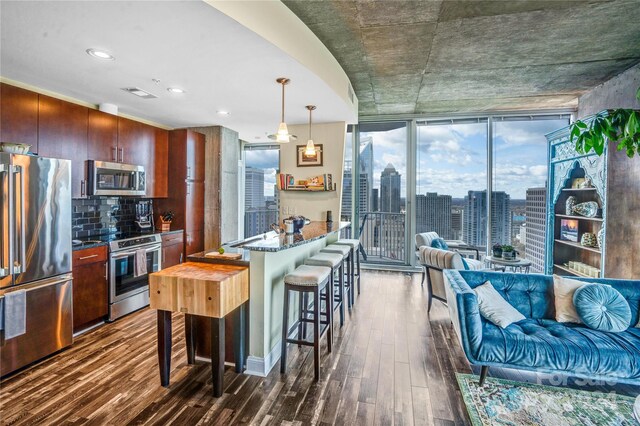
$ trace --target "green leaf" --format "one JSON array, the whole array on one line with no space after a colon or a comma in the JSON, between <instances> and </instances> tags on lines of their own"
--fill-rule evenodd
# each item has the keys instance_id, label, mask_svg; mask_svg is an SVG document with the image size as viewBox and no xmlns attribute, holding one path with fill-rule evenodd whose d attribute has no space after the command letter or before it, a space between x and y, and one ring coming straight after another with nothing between
<instances>
[{"instance_id":1,"label":"green leaf","mask_svg":"<svg viewBox=\"0 0 640 426\"><path fill-rule=\"evenodd\" d=\"M636 99L640 101L640 86L639 86L637 91L636 94Z\"/></svg>"},{"instance_id":2,"label":"green leaf","mask_svg":"<svg viewBox=\"0 0 640 426\"><path fill-rule=\"evenodd\" d=\"M582 121L577 121L573 124L576 126L581 129L586 129L587 127L587 125Z\"/></svg>"},{"instance_id":3,"label":"green leaf","mask_svg":"<svg viewBox=\"0 0 640 426\"><path fill-rule=\"evenodd\" d=\"M575 125L573 125L572 124L570 137L572 141L580 134L580 128Z\"/></svg>"}]
</instances>

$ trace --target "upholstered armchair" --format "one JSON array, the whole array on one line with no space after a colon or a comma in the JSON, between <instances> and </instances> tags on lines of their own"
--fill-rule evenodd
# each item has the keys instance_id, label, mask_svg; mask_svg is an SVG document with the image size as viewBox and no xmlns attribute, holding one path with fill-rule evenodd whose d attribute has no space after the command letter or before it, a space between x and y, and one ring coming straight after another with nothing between
<instances>
[{"instance_id":1,"label":"upholstered armchair","mask_svg":"<svg viewBox=\"0 0 640 426\"><path fill-rule=\"evenodd\" d=\"M447 269L470 270L479 270L483 269L483 264L479 259L466 258L463 264L461 253L456 250L444 250L431 247L431 244L434 239L439 237L436 232L428 232L415 235L416 248L416 252L419 262L423 269L422 276L421 285L423 285L426 277L428 289L428 312L431 308L433 298L446 303L446 296L444 283L443 270Z\"/></svg>"}]
</instances>

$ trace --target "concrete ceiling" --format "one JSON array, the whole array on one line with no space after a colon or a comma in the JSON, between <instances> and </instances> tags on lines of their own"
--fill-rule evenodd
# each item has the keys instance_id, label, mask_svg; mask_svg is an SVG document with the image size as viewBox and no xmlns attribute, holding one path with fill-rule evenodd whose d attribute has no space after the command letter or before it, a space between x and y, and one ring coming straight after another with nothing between
<instances>
[{"instance_id":1,"label":"concrete ceiling","mask_svg":"<svg viewBox=\"0 0 640 426\"><path fill-rule=\"evenodd\" d=\"M579 95L640 62L640 0L591 1L537 0L483 1L437 0L415 1L328 1L284 0L285 4L304 22L329 49L340 63L349 77L359 99L359 116L395 114L409 114L542 109L576 107Z\"/></svg>"},{"instance_id":2,"label":"concrete ceiling","mask_svg":"<svg viewBox=\"0 0 640 426\"><path fill-rule=\"evenodd\" d=\"M268 141L266 134L275 133L280 121L281 87L274 80L279 77L289 77L291 81L286 91L286 121L291 124L308 122L308 112L304 105L316 104L315 122L356 121L356 113L324 80L294 57L205 2L191 1L0 1L0 76L13 82L60 95L88 104L111 103L118 105L120 113L174 128L196 126L221 125L238 131L242 139L252 142ZM93 58L84 52L89 48L99 48L112 53L116 60L106 61ZM126 87L138 87L157 96L157 99L141 99L120 89ZM168 93L169 86L176 86L186 90L185 94ZM227 117L217 114L218 110L231 111ZM278 4L289 16L291 11Z\"/></svg>"}]
</instances>

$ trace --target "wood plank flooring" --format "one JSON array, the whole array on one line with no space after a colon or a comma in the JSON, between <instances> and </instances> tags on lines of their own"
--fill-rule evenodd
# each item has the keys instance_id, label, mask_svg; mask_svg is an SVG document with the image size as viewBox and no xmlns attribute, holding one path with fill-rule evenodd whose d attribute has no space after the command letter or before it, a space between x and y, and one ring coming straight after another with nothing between
<instances>
[{"instance_id":1,"label":"wood plank flooring","mask_svg":"<svg viewBox=\"0 0 640 426\"><path fill-rule=\"evenodd\" d=\"M337 325L333 354L327 354L324 339L320 382L313 382L313 357L309 348L289 347L288 374L280 375L278 366L265 378L236 374L228 367L225 374L225 392L221 398L213 398L209 363L187 366L184 339L184 323L179 314L174 317L174 342L170 388L160 387L156 353L156 312L146 309L87 333L76 339L72 347L0 383L0 423L8 425L54 424L59 425L147 425L263 424L292 425L320 424L371 425L463 425L469 422L454 373L471 371L448 319L448 311L442 303L435 301L430 319L426 312L426 291L419 286L419 275L363 271L362 292L341 330ZM492 369L491 375L523 381L558 383L558 378L510 370ZM583 385L582 389L613 390L631 395L640 394L640 388L627 386L608 387ZM567 386L578 386L569 379Z\"/></svg>"}]
</instances>

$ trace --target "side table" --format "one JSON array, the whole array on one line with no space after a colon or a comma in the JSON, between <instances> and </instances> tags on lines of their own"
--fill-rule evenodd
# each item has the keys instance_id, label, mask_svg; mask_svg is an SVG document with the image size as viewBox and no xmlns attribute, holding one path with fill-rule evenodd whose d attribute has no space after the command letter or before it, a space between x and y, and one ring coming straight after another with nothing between
<instances>
[{"instance_id":1,"label":"side table","mask_svg":"<svg viewBox=\"0 0 640 426\"><path fill-rule=\"evenodd\" d=\"M533 263L531 261L526 259L518 258L512 261L508 261L501 258L497 258L492 256L486 256L484 260L490 266L497 265L501 267L507 268L511 268L513 272L520 272L529 273L530 267Z\"/></svg>"}]
</instances>

